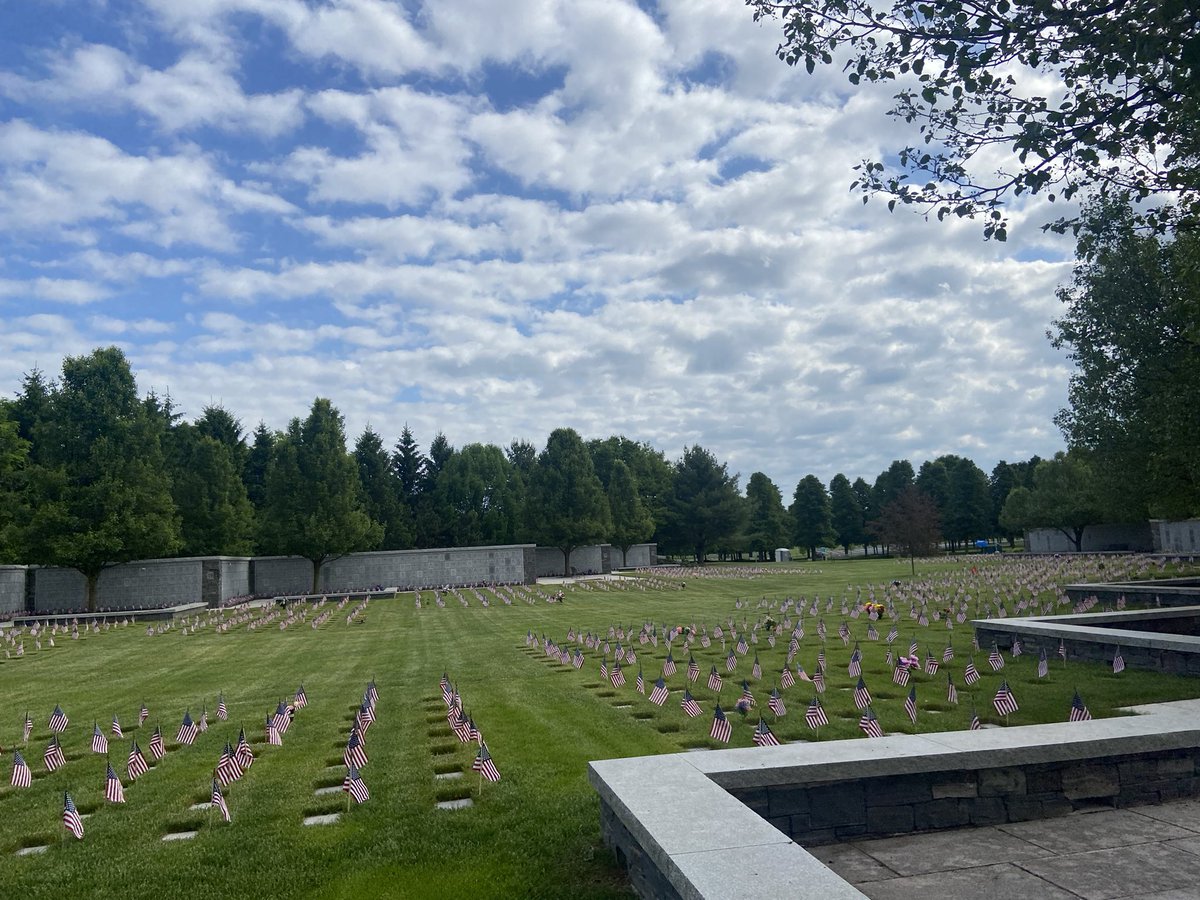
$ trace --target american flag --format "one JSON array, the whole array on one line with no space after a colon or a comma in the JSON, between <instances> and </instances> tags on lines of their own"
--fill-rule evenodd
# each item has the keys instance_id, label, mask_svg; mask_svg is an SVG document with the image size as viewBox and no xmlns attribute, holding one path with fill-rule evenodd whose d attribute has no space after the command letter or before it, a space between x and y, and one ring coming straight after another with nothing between
<instances>
[{"instance_id":1,"label":"american flag","mask_svg":"<svg viewBox=\"0 0 1200 900\"><path fill-rule=\"evenodd\" d=\"M762 669L757 655L756 653L753 664L751 674L755 679L760 679L762 675Z\"/></svg>"},{"instance_id":2,"label":"american flag","mask_svg":"<svg viewBox=\"0 0 1200 900\"><path fill-rule=\"evenodd\" d=\"M119 738L123 737L122 729L117 715L114 715L111 727L111 734L115 737Z\"/></svg>"},{"instance_id":3,"label":"american flag","mask_svg":"<svg viewBox=\"0 0 1200 900\"><path fill-rule=\"evenodd\" d=\"M190 712L186 711L176 736L176 742L186 745L191 745L196 739L198 732L197 726L190 716Z\"/></svg>"},{"instance_id":4,"label":"american flag","mask_svg":"<svg viewBox=\"0 0 1200 900\"><path fill-rule=\"evenodd\" d=\"M812 680L814 686L818 693L824 693L826 687L823 667L818 667L815 671Z\"/></svg>"},{"instance_id":5,"label":"american flag","mask_svg":"<svg viewBox=\"0 0 1200 900\"><path fill-rule=\"evenodd\" d=\"M964 680L968 686L973 685L980 680L980 676L973 659L967 663L964 673Z\"/></svg>"},{"instance_id":6,"label":"american flag","mask_svg":"<svg viewBox=\"0 0 1200 900\"><path fill-rule=\"evenodd\" d=\"M1125 670L1125 663L1119 646L1118 646L1113 659L1112 666L1112 670L1115 675Z\"/></svg>"},{"instance_id":7,"label":"american flag","mask_svg":"<svg viewBox=\"0 0 1200 900\"><path fill-rule=\"evenodd\" d=\"M614 662L613 666L610 672L610 680L613 686L620 687L624 685L626 680L619 662Z\"/></svg>"},{"instance_id":8,"label":"american flag","mask_svg":"<svg viewBox=\"0 0 1200 900\"><path fill-rule=\"evenodd\" d=\"M943 663L947 663L954 659L954 650L952 644L948 643L942 654L942 659Z\"/></svg>"},{"instance_id":9,"label":"american flag","mask_svg":"<svg viewBox=\"0 0 1200 900\"><path fill-rule=\"evenodd\" d=\"M28 743L33 727L33 720L27 711L23 729L23 743Z\"/></svg>"},{"instance_id":10,"label":"american flag","mask_svg":"<svg viewBox=\"0 0 1200 900\"><path fill-rule=\"evenodd\" d=\"M782 716L786 714L786 707L778 689L773 689L768 701L768 708L777 716Z\"/></svg>"},{"instance_id":11,"label":"american flag","mask_svg":"<svg viewBox=\"0 0 1200 900\"><path fill-rule=\"evenodd\" d=\"M743 679L742 688L741 701L745 703L748 707L753 707L757 705L747 682Z\"/></svg>"},{"instance_id":12,"label":"american flag","mask_svg":"<svg viewBox=\"0 0 1200 900\"><path fill-rule=\"evenodd\" d=\"M954 704L958 704L958 695L956 687L953 682L951 674L948 671L947 676L947 702Z\"/></svg>"},{"instance_id":13,"label":"american flag","mask_svg":"<svg viewBox=\"0 0 1200 900\"><path fill-rule=\"evenodd\" d=\"M824 670L826 667L826 657L823 645L818 652L817 663L818 668Z\"/></svg>"},{"instance_id":14,"label":"american flag","mask_svg":"<svg viewBox=\"0 0 1200 900\"><path fill-rule=\"evenodd\" d=\"M302 683L298 688L295 695L294 708L299 709L306 707L308 704L308 698Z\"/></svg>"},{"instance_id":15,"label":"american flag","mask_svg":"<svg viewBox=\"0 0 1200 900\"><path fill-rule=\"evenodd\" d=\"M82 840L84 833L84 828L82 819L79 814L74 802L69 793L64 793L64 804L63 821L64 827L78 839Z\"/></svg>"},{"instance_id":16,"label":"american flag","mask_svg":"<svg viewBox=\"0 0 1200 900\"><path fill-rule=\"evenodd\" d=\"M52 735L50 743L44 753L44 762L48 771L52 772L66 764L66 760L60 744L57 735Z\"/></svg>"},{"instance_id":17,"label":"american flag","mask_svg":"<svg viewBox=\"0 0 1200 900\"><path fill-rule=\"evenodd\" d=\"M365 699L369 706L373 709L377 703L378 699L378 692L374 678L368 684L365 695Z\"/></svg>"},{"instance_id":18,"label":"american flag","mask_svg":"<svg viewBox=\"0 0 1200 900\"><path fill-rule=\"evenodd\" d=\"M940 665L936 657L927 651L927 655L924 670L927 675L935 675L939 671Z\"/></svg>"},{"instance_id":19,"label":"american flag","mask_svg":"<svg viewBox=\"0 0 1200 900\"><path fill-rule=\"evenodd\" d=\"M127 768L128 776L132 782L150 770L148 765L135 739L131 747L127 762Z\"/></svg>"},{"instance_id":20,"label":"american flag","mask_svg":"<svg viewBox=\"0 0 1200 900\"><path fill-rule=\"evenodd\" d=\"M972 711L970 725L970 730L981 730L981 721L975 708L973 706Z\"/></svg>"},{"instance_id":21,"label":"american flag","mask_svg":"<svg viewBox=\"0 0 1200 900\"><path fill-rule=\"evenodd\" d=\"M354 800L356 804L361 804L370 798L369 792L356 767L350 766L344 779L342 789Z\"/></svg>"},{"instance_id":22,"label":"american flag","mask_svg":"<svg viewBox=\"0 0 1200 900\"><path fill-rule=\"evenodd\" d=\"M868 640L877 641L879 637L877 629L875 628L874 624L869 624L867 630L866 635Z\"/></svg>"},{"instance_id":23,"label":"american flag","mask_svg":"<svg viewBox=\"0 0 1200 900\"><path fill-rule=\"evenodd\" d=\"M997 692L993 701L993 704L999 714L1006 716L1014 712L1018 711L1019 707L1005 680Z\"/></svg>"},{"instance_id":24,"label":"american flag","mask_svg":"<svg viewBox=\"0 0 1200 900\"><path fill-rule=\"evenodd\" d=\"M49 719L48 725L50 730L55 733L61 733L65 731L68 726L68 718L62 710L60 706L56 705Z\"/></svg>"},{"instance_id":25,"label":"american flag","mask_svg":"<svg viewBox=\"0 0 1200 900\"><path fill-rule=\"evenodd\" d=\"M148 745L149 750L154 759L161 760L165 755L165 746L160 726L156 726Z\"/></svg>"},{"instance_id":26,"label":"american flag","mask_svg":"<svg viewBox=\"0 0 1200 900\"><path fill-rule=\"evenodd\" d=\"M995 644L993 644L993 648L989 654L988 659L989 664L994 672L1004 668L1005 663Z\"/></svg>"},{"instance_id":27,"label":"american flag","mask_svg":"<svg viewBox=\"0 0 1200 900\"><path fill-rule=\"evenodd\" d=\"M254 761L254 756L251 748L245 736L244 729L240 729L238 743L235 749L235 754L239 764L244 771L250 768Z\"/></svg>"},{"instance_id":28,"label":"american flag","mask_svg":"<svg viewBox=\"0 0 1200 900\"><path fill-rule=\"evenodd\" d=\"M864 712L859 721L859 727L869 738L880 738L884 736L882 729L873 711L868 707Z\"/></svg>"},{"instance_id":29,"label":"american flag","mask_svg":"<svg viewBox=\"0 0 1200 900\"><path fill-rule=\"evenodd\" d=\"M805 715L805 720L808 727L814 730L829 723L819 699L814 696L807 709Z\"/></svg>"},{"instance_id":30,"label":"american flag","mask_svg":"<svg viewBox=\"0 0 1200 900\"><path fill-rule=\"evenodd\" d=\"M854 702L857 708L861 710L868 708L871 702L871 696L864 680L860 677L854 690L853 695Z\"/></svg>"},{"instance_id":31,"label":"american flag","mask_svg":"<svg viewBox=\"0 0 1200 900\"><path fill-rule=\"evenodd\" d=\"M606 658L602 658L600 666L600 678L604 681L608 681L608 667Z\"/></svg>"},{"instance_id":32,"label":"american flag","mask_svg":"<svg viewBox=\"0 0 1200 900\"><path fill-rule=\"evenodd\" d=\"M689 655L689 661L687 669L687 680L693 683L697 680L700 673L700 668L693 656Z\"/></svg>"},{"instance_id":33,"label":"american flag","mask_svg":"<svg viewBox=\"0 0 1200 900\"><path fill-rule=\"evenodd\" d=\"M713 691L720 692L723 685L723 680L715 666L712 666L708 680L708 688Z\"/></svg>"},{"instance_id":34,"label":"american flag","mask_svg":"<svg viewBox=\"0 0 1200 900\"><path fill-rule=\"evenodd\" d=\"M713 721L710 731L710 737L723 743L728 743L731 736L731 725L718 703L715 708Z\"/></svg>"},{"instance_id":35,"label":"american flag","mask_svg":"<svg viewBox=\"0 0 1200 900\"><path fill-rule=\"evenodd\" d=\"M726 659L726 667L727 671L735 671L737 664L737 660L732 650L730 650Z\"/></svg>"},{"instance_id":36,"label":"american flag","mask_svg":"<svg viewBox=\"0 0 1200 900\"><path fill-rule=\"evenodd\" d=\"M290 726L291 722L291 715L288 707L281 699L277 705L274 715L274 724L280 735L285 734ZM365 701L363 707L366 708Z\"/></svg>"},{"instance_id":37,"label":"american flag","mask_svg":"<svg viewBox=\"0 0 1200 900\"><path fill-rule=\"evenodd\" d=\"M743 634L739 638L736 648L738 654L743 655L748 652L749 647Z\"/></svg>"},{"instance_id":38,"label":"american flag","mask_svg":"<svg viewBox=\"0 0 1200 900\"><path fill-rule=\"evenodd\" d=\"M125 799L122 785L118 777L110 764L107 767L106 780L104 794L106 800L113 803L125 803Z\"/></svg>"},{"instance_id":39,"label":"american flag","mask_svg":"<svg viewBox=\"0 0 1200 900\"><path fill-rule=\"evenodd\" d=\"M228 709L222 694L219 695L216 713L218 719L225 722L228 718Z\"/></svg>"},{"instance_id":40,"label":"american flag","mask_svg":"<svg viewBox=\"0 0 1200 900\"><path fill-rule=\"evenodd\" d=\"M580 650L576 647L572 661L572 665L577 669L582 668L585 660Z\"/></svg>"},{"instance_id":41,"label":"american flag","mask_svg":"<svg viewBox=\"0 0 1200 900\"><path fill-rule=\"evenodd\" d=\"M274 723L274 717L268 714L265 718L265 726L267 743L271 745L282 746L282 740L278 730Z\"/></svg>"},{"instance_id":42,"label":"american flag","mask_svg":"<svg viewBox=\"0 0 1200 900\"><path fill-rule=\"evenodd\" d=\"M910 642L909 651L909 656L916 656L918 652L918 644L915 638Z\"/></svg>"},{"instance_id":43,"label":"american flag","mask_svg":"<svg viewBox=\"0 0 1200 900\"><path fill-rule=\"evenodd\" d=\"M1074 694L1069 715L1069 721L1074 722L1091 720L1092 717L1089 710L1083 702L1077 690Z\"/></svg>"},{"instance_id":44,"label":"american flag","mask_svg":"<svg viewBox=\"0 0 1200 900\"><path fill-rule=\"evenodd\" d=\"M635 682L635 689L638 693L645 694L645 685L643 673L640 667Z\"/></svg>"},{"instance_id":45,"label":"american flag","mask_svg":"<svg viewBox=\"0 0 1200 900\"><path fill-rule=\"evenodd\" d=\"M668 677L674 674L676 670L676 665L672 655L669 651L663 665L663 676Z\"/></svg>"},{"instance_id":46,"label":"american flag","mask_svg":"<svg viewBox=\"0 0 1200 900\"><path fill-rule=\"evenodd\" d=\"M144 702L140 708L139 715L139 728L145 721L149 715L149 711L147 706Z\"/></svg>"},{"instance_id":47,"label":"american flag","mask_svg":"<svg viewBox=\"0 0 1200 900\"><path fill-rule=\"evenodd\" d=\"M887 643L891 644L893 642L898 638L898 630L897 625L893 624L887 635L886 639Z\"/></svg>"},{"instance_id":48,"label":"american flag","mask_svg":"<svg viewBox=\"0 0 1200 900\"><path fill-rule=\"evenodd\" d=\"M850 677L857 677L861 675L861 652L857 644L850 657L848 668L848 673Z\"/></svg>"},{"instance_id":49,"label":"american flag","mask_svg":"<svg viewBox=\"0 0 1200 900\"><path fill-rule=\"evenodd\" d=\"M917 717L917 703L915 685L910 690L908 697L904 700L904 708L911 721L915 724Z\"/></svg>"},{"instance_id":50,"label":"american flag","mask_svg":"<svg viewBox=\"0 0 1200 900\"><path fill-rule=\"evenodd\" d=\"M904 686L908 685L910 674L907 666L902 663L896 666L893 672L893 682L898 685Z\"/></svg>"},{"instance_id":51,"label":"american flag","mask_svg":"<svg viewBox=\"0 0 1200 900\"><path fill-rule=\"evenodd\" d=\"M668 697L669 692L663 679L661 677L656 680L655 685L649 697L650 702L662 706Z\"/></svg>"},{"instance_id":52,"label":"american flag","mask_svg":"<svg viewBox=\"0 0 1200 900\"><path fill-rule=\"evenodd\" d=\"M684 696L681 703L681 707L688 716L693 718L701 714L702 710L698 703L693 697L688 689L685 688Z\"/></svg>"},{"instance_id":53,"label":"american flag","mask_svg":"<svg viewBox=\"0 0 1200 900\"><path fill-rule=\"evenodd\" d=\"M1058 654L1064 661L1067 659L1067 652L1064 641L1060 639Z\"/></svg>"},{"instance_id":54,"label":"american flag","mask_svg":"<svg viewBox=\"0 0 1200 900\"><path fill-rule=\"evenodd\" d=\"M788 688L794 685L795 680L789 668L785 665L782 669L780 675L780 683L783 688Z\"/></svg>"},{"instance_id":55,"label":"american flag","mask_svg":"<svg viewBox=\"0 0 1200 900\"><path fill-rule=\"evenodd\" d=\"M780 742L771 730L765 721L760 718L752 739L754 744L761 746L780 746Z\"/></svg>"},{"instance_id":56,"label":"american flag","mask_svg":"<svg viewBox=\"0 0 1200 900\"><path fill-rule=\"evenodd\" d=\"M223 786L239 779L243 773L231 744L227 741L220 756L216 769L216 776Z\"/></svg>"},{"instance_id":57,"label":"american flag","mask_svg":"<svg viewBox=\"0 0 1200 900\"><path fill-rule=\"evenodd\" d=\"M886 654L886 664L888 667L892 667L894 663L894 658L892 649L889 647Z\"/></svg>"},{"instance_id":58,"label":"american flag","mask_svg":"<svg viewBox=\"0 0 1200 900\"><path fill-rule=\"evenodd\" d=\"M1042 678L1047 677L1049 671L1047 654L1044 648L1041 648L1037 670L1037 677Z\"/></svg>"},{"instance_id":59,"label":"american flag","mask_svg":"<svg viewBox=\"0 0 1200 900\"><path fill-rule=\"evenodd\" d=\"M32 773L27 763L19 751L14 751L14 765L11 778L11 783L14 787L27 788L31 786L32 782Z\"/></svg>"},{"instance_id":60,"label":"american flag","mask_svg":"<svg viewBox=\"0 0 1200 900\"><path fill-rule=\"evenodd\" d=\"M92 752L99 754L107 754L108 750L108 746L107 739L98 727L98 724L94 724L94 729L92 737L91 746Z\"/></svg>"},{"instance_id":61,"label":"american flag","mask_svg":"<svg viewBox=\"0 0 1200 900\"><path fill-rule=\"evenodd\" d=\"M219 810L224 821L231 822L231 816L226 801L221 792L219 783L214 779L212 783L211 805Z\"/></svg>"},{"instance_id":62,"label":"american flag","mask_svg":"<svg viewBox=\"0 0 1200 900\"><path fill-rule=\"evenodd\" d=\"M1013 658L1023 655L1022 645L1020 640L1018 637L1014 637L1011 647L1010 652Z\"/></svg>"},{"instance_id":63,"label":"american flag","mask_svg":"<svg viewBox=\"0 0 1200 900\"><path fill-rule=\"evenodd\" d=\"M486 745L481 743L475 759L472 764L472 770L480 772L483 777L491 782L496 782L500 780L500 775L495 765L492 757Z\"/></svg>"},{"instance_id":64,"label":"american flag","mask_svg":"<svg viewBox=\"0 0 1200 900\"><path fill-rule=\"evenodd\" d=\"M209 728L206 708L203 708L201 716L197 723L197 728L200 733L205 733Z\"/></svg>"},{"instance_id":65,"label":"american flag","mask_svg":"<svg viewBox=\"0 0 1200 900\"><path fill-rule=\"evenodd\" d=\"M360 730L365 737L366 732L376 719L374 708L374 704L369 704L365 699L357 714ZM461 704L461 697L458 702Z\"/></svg>"}]
</instances>

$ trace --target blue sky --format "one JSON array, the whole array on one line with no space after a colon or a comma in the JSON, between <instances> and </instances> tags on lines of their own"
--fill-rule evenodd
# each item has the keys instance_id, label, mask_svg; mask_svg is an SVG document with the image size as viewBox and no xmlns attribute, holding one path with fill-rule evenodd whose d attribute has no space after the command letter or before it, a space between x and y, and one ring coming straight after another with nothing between
<instances>
[{"instance_id":1,"label":"blue sky","mask_svg":"<svg viewBox=\"0 0 1200 900\"><path fill-rule=\"evenodd\" d=\"M894 459L961 453L985 467L1062 447L1051 417L1065 401L1069 362L1043 336L1059 309L1053 289L1070 276L1071 245L1038 229L1052 214L1036 202L1015 208L1008 244L985 243L973 222L934 222L851 195L852 166L920 139L887 117L887 92L851 88L836 69L794 72L773 56L780 32L734 0L398 3L370 0L147 0L140 2L11 0L0 8L0 393L11 396L32 367L56 373L63 357L115 342L131 358L141 389L170 393L188 419L220 402L252 429L260 420L277 429L325 395L344 413L351 440L369 423L390 444L407 422L423 445L441 430L454 445L527 439L540 446L551 429L570 425L588 438L624 434L678 457L685 446L700 442L744 477L761 469L789 495L805 473L873 477Z\"/></svg>"}]
</instances>

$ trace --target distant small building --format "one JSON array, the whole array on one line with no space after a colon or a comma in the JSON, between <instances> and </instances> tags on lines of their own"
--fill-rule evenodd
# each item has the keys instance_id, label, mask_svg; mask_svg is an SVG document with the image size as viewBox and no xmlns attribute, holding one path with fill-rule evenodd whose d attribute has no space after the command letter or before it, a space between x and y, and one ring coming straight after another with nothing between
<instances>
[{"instance_id":1,"label":"distant small building","mask_svg":"<svg viewBox=\"0 0 1200 900\"><path fill-rule=\"evenodd\" d=\"M775 562L791 562L791 555L790 548L776 548L774 552Z\"/></svg>"}]
</instances>

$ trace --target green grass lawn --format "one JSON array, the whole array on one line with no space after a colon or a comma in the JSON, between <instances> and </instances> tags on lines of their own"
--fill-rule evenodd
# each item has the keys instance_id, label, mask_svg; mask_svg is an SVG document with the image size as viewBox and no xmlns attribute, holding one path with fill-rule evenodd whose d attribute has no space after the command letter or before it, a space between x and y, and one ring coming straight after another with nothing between
<instances>
[{"instance_id":1,"label":"green grass lawn","mask_svg":"<svg viewBox=\"0 0 1200 900\"><path fill-rule=\"evenodd\" d=\"M961 678L972 647L969 627L909 618L910 604L932 610L963 601L981 615L989 604L1056 595L1048 585L1100 572L975 557L922 566L914 582L904 561L872 560L806 566L728 569L652 582L652 588L568 589L564 605L525 602L536 589L522 589L509 606L489 590L487 609L471 589L437 607L432 593L371 602L361 623L346 624L347 606L315 630L303 622L280 632L277 619L260 628L147 635L144 624L55 639L56 647L34 650L34 637L24 634L25 656L0 660L0 781L0 884L10 897L546 897L599 898L629 895L626 881L599 839L598 802L585 777L588 760L718 746L708 736L715 696L705 683L714 663L726 681L719 702L730 711L745 679L780 740L860 738L847 665L854 642L845 647L836 632L844 620L859 642L874 709L886 733L967 728L973 701L984 723L1001 723L990 702L1004 677L1021 705L1009 725L1065 720L1076 686L1095 716L1111 715L1115 706L1200 695L1196 681L1052 659L1049 678L1036 678L1036 656L1008 657L1003 672L991 673L985 648L974 656L983 677L971 692ZM666 644L639 644L635 635L646 623L742 628L780 615L778 603L803 596L805 633L796 661L812 674L820 645L816 623L826 623L828 727L812 733L802 719L814 688L802 681L783 693L789 712L779 720L764 709L789 647L786 631L771 649L765 625L731 674L719 639L692 649L702 674L690 688L705 713L690 720L679 707L689 654L679 638L671 650L678 666L667 703L659 708L633 690L638 665L624 667L628 683L620 689L599 680L599 650L586 650L582 671L549 659L527 634L573 648L568 631L608 636L610 628L630 628L649 692L667 654ZM914 675L920 711L915 727L902 710L909 689L894 685L885 658L890 618L878 621L879 641L865 640L867 620L840 614L874 593L881 600L894 578L904 583L894 594L900 651L916 636L922 657L953 642L956 658L935 676ZM361 770L372 799L346 812L344 794L314 795L316 789L341 783L340 760L355 709L372 677L379 688L378 718L367 734L368 765ZM213 770L226 740L235 742L243 725L258 757L249 772L227 789L232 824L188 808L208 798ZM451 734L437 682L445 671L454 682L493 756L503 780L482 784L471 768L475 750ZM116 713L127 738L110 740L111 762L126 784L124 806L103 801L105 758L90 752L93 721L107 734ZM264 717L303 682L309 701L277 748L264 743ZM145 751L156 722L168 740L168 755L136 783L124 777L131 737ZM54 704L60 704L72 721L62 740L69 764L47 775L42 760ZM36 723L25 754L36 778L28 790L7 786L27 709ZM87 818L85 840L63 839L62 797L68 789ZM212 727L190 747L172 746L185 709L197 718L205 707ZM732 711L733 746L749 746L757 712L744 719ZM304 815L342 811L335 826L302 827ZM438 800L473 797L469 810L437 810ZM163 843L164 832L199 829L191 841ZM946 672L959 687L959 705L946 703ZM18 857L19 847L50 844L42 855ZM215 720L221 692L230 710L227 723ZM144 726L135 727L143 701L152 713ZM764 677L749 674L757 652Z\"/></svg>"}]
</instances>

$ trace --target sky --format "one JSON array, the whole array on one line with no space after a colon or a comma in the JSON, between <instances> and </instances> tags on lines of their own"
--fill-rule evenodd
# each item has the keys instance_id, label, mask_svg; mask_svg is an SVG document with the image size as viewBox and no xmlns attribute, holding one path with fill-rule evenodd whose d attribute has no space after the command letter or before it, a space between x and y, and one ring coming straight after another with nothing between
<instances>
[{"instance_id":1,"label":"sky","mask_svg":"<svg viewBox=\"0 0 1200 900\"><path fill-rule=\"evenodd\" d=\"M913 127L887 117L891 91L851 86L837 67L794 71L774 56L781 32L736 0L441 0L0 0L0 395L13 396L31 369L57 375L62 359L115 343L129 356L141 390L169 394L188 421L219 403L251 430L261 421L278 430L325 396L343 413L350 442L369 425L391 446L406 423L424 447L440 430L454 446L527 440L541 449L551 429L571 426L586 439L622 434L678 457L698 443L742 476L764 471L788 498L804 474L873 478L896 458L920 462L951 452L991 466L1063 448L1052 417L1064 405L1071 362L1045 336L1061 309L1054 290L1070 278L1073 245L1039 227L1064 212L1034 201L1012 207L1008 243L984 242L979 222L926 219L849 191L855 165L920 141Z\"/></svg>"}]
</instances>

